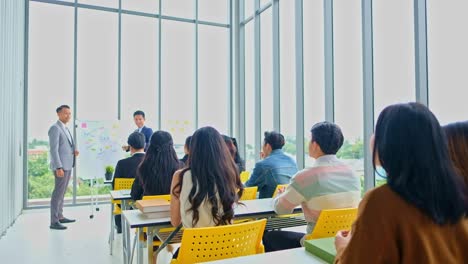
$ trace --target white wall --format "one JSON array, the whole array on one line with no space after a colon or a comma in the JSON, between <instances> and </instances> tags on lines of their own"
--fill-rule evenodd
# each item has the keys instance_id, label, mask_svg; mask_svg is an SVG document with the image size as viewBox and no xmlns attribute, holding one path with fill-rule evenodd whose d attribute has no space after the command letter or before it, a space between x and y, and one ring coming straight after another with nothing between
<instances>
[{"instance_id":1,"label":"white wall","mask_svg":"<svg viewBox=\"0 0 468 264\"><path fill-rule=\"evenodd\" d=\"M0 0L0 149L0 200L2 203L0 210L0 237L4 235L7 229L15 220L21 212L23 205L23 158L24 110L24 70L25 16L25 0Z\"/></svg>"}]
</instances>

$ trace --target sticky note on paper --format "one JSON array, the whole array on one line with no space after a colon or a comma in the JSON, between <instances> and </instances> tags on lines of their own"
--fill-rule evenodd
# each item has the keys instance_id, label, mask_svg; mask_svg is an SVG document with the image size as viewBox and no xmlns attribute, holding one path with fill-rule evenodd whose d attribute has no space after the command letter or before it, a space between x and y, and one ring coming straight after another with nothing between
<instances>
[{"instance_id":1,"label":"sticky note on paper","mask_svg":"<svg viewBox=\"0 0 468 264\"><path fill-rule=\"evenodd\" d=\"M81 128L85 129L86 127L87 129L87 123L83 122L81 125Z\"/></svg>"}]
</instances>

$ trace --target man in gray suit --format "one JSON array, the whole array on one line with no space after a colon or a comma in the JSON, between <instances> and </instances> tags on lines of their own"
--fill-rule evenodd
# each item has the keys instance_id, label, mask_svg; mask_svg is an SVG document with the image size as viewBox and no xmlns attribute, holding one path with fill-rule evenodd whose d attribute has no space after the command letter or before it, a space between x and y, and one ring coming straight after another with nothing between
<instances>
[{"instance_id":1,"label":"man in gray suit","mask_svg":"<svg viewBox=\"0 0 468 264\"><path fill-rule=\"evenodd\" d=\"M61 223L68 223L75 222L75 220L66 218L63 215L64 196L71 177L72 168L75 166L75 158L80 153L75 149L75 145L71 133L65 125L71 120L71 111L69 105L61 105L56 110L59 120L51 126L48 132L50 149L50 165L55 177L55 185L51 199L51 221L50 228L52 229L63 230L68 228Z\"/></svg>"}]
</instances>

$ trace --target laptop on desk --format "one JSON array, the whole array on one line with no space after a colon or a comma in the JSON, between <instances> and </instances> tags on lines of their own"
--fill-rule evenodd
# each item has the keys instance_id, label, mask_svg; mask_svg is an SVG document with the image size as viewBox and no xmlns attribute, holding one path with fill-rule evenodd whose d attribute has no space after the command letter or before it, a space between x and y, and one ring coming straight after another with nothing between
<instances>
[{"instance_id":1,"label":"laptop on desk","mask_svg":"<svg viewBox=\"0 0 468 264\"><path fill-rule=\"evenodd\" d=\"M119 190L120 194L124 196L126 196L130 195L131 190L129 189L122 189L124 190Z\"/></svg>"}]
</instances>

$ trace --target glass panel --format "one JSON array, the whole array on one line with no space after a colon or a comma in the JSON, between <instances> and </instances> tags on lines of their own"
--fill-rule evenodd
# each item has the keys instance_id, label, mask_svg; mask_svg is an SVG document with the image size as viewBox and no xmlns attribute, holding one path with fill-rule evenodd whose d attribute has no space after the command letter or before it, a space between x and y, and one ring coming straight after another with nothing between
<instances>
[{"instance_id":1,"label":"glass panel","mask_svg":"<svg viewBox=\"0 0 468 264\"><path fill-rule=\"evenodd\" d=\"M261 25L260 23L261 31L261 40L260 38L261 46L261 132L273 130L274 125L273 122L273 76L273 68L272 25L272 9L269 9L261 14Z\"/></svg>"},{"instance_id":2,"label":"glass panel","mask_svg":"<svg viewBox=\"0 0 468 264\"><path fill-rule=\"evenodd\" d=\"M338 153L338 157L342 159L349 165L364 179L364 170L363 157L364 153L363 138L363 112L362 63L362 45L361 22L361 1L357 0L338 0L334 2L334 68L335 80L334 84L335 104L335 121L341 128L345 138L344 144Z\"/></svg>"},{"instance_id":3,"label":"glass panel","mask_svg":"<svg viewBox=\"0 0 468 264\"><path fill-rule=\"evenodd\" d=\"M77 86L77 101L78 105L77 109L76 118L82 120L113 120L117 119L118 93L117 81L118 63L118 15L113 13L83 9L78 9L78 58L77 71L78 75Z\"/></svg>"},{"instance_id":4,"label":"glass panel","mask_svg":"<svg viewBox=\"0 0 468 264\"><path fill-rule=\"evenodd\" d=\"M157 123L158 119L158 41L158 21L152 18L142 17L130 15L122 15L122 72L121 87L122 91L121 104L121 118L125 120L132 120L134 111L141 110L145 111L146 125L154 130L158 127Z\"/></svg>"},{"instance_id":5,"label":"glass panel","mask_svg":"<svg viewBox=\"0 0 468 264\"><path fill-rule=\"evenodd\" d=\"M78 0L78 3L92 5L105 7L118 8L119 6L119 1L117 0Z\"/></svg>"},{"instance_id":6,"label":"glass panel","mask_svg":"<svg viewBox=\"0 0 468 264\"><path fill-rule=\"evenodd\" d=\"M193 134L195 127L193 122L195 105L194 83L195 79L194 68L195 64L194 43L194 28L193 24L164 20L162 22L162 73L161 77L162 85L161 89L162 97L162 128L171 133L179 156L182 157L183 153L183 145L187 136Z\"/></svg>"},{"instance_id":7,"label":"glass panel","mask_svg":"<svg viewBox=\"0 0 468 264\"><path fill-rule=\"evenodd\" d=\"M309 166L313 163L313 159L308 156L308 144L310 140L310 129L312 125L325 119L324 92L324 33L323 1L316 0L312 1L303 1L303 28L304 40L303 44L304 56L304 109L305 147L305 166Z\"/></svg>"},{"instance_id":8,"label":"glass panel","mask_svg":"<svg viewBox=\"0 0 468 264\"><path fill-rule=\"evenodd\" d=\"M390 1L382 0L375 0L373 4L374 63L374 101L375 120L382 109L391 104L415 100L414 49L414 36L413 5L413 1L399 0Z\"/></svg>"},{"instance_id":9,"label":"glass panel","mask_svg":"<svg viewBox=\"0 0 468 264\"><path fill-rule=\"evenodd\" d=\"M76 118L80 120L116 120L118 109L118 88L117 84L118 74L118 15L113 13L83 9L78 9L78 21L77 72L77 109ZM77 196L82 196L77 202L89 202L92 194L108 194L108 187L100 188L94 191L91 187L91 179L99 178L99 182L103 181L104 172L94 175L89 175L85 169L94 166L86 161L85 155L78 156L77 165ZM77 145L78 149L85 147L85 142L80 142L77 138ZM82 158L83 162L79 162Z\"/></svg>"},{"instance_id":10,"label":"glass panel","mask_svg":"<svg viewBox=\"0 0 468 264\"><path fill-rule=\"evenodd\" d=\"M199 105L199 127L210 125L214 127L221 133L227 134L229 119L228 113L229 101L229 44L229 29L223 28L199 25L199 63L198 67L199 79L198 95Z\"/></svg>"},{"instance_id":11,"label":"glass panel","mask_svg":"<svg viewBox=\"0 0 468 264\"><path fill-rule=\"evenodd\" d=\"M246 147L245 145L246 153L246 170L251 171L255 164L255 157L260 154L255 152L254 148L255 144L255 87L254 56L255 52L254 43L254 22L248 23L245 27L245 119Z\"/></svg>"},{"instance_id":12,"label":"glass panel","mask_svg":"<svg viewBox=\"0 0 468 264\"><path fill-rule=\"evenodd\" d=\"M272 0L260 0L260 6L262 7L270 3L271 3Z\"/></svg>"},{"instance_id":13,"label":"glass panel","mask_svg":"<svg viewBox=\"0 0 468 264\"><path fill-rule=\"evenodd\" d=\"M295 68L295 1L280 1L280 52L280 124L281 133L285 136L286 143L283 149L285 152L295 157L297 152L296 147L296 95Z\"/></svg>"},{"instance_id":14,"label":"glass panel","mask_svg":"<svg viewBox=\"0 0 468 264\"><path fill-rule=\"evenodd\" d=\"M55 110L59 105L68 104L73 110L73 41L74 9L70 7L32 2L29 7L29 57L28 65L29 69L28 76L28 158L28 206L43 205L49 205L52 191L54 187L54 178L49 168L49 152L48 129L58 119ZM70 203L71 199L66 199L65 203ZM68 198L71 193L67 192Z\"/></svg>"},{"instance_id":15,"label":"glass panel","mask_svg":"<svg viewBox=\"0 0 468 264\"><path fill-rule=\"evenodd\" d=\"M229 1L227 0L198 0L198 19L201 20L213 22L217 22L227 24L230 22L228 20L229 16L228 14L229 10L229 5L228 7Z\"/></svg>"},{"instance_id":16,"label":"glass panel","mask_svg":"<svg viewBox=\"0 0 468 264\"><path fill-rule=\"evenodd\" d=\"M122 0L122 9L127 10L137 11L141 12L150 13L154 14L159 13L159 0Z\"/></svg>"},{"instance_id":17,"label":"glass panel","mask_svg":"<svg viewBox=\"0 0 468 264\"><path fill-rule=\"evenodd\" d=\"M466 72L466 61L468 61L468 52L466 48L468 45L468 39L464 33L465 26L468 22L468 17L465 15L468 10L468 2L464 1L450 1L450 3L431 0L427 2L428 43L429 99L429 106L442 124L466 120L468 119L468 104L466 104L466 99L468 95Z\"/></svg>"},{"instance_id":18,"label":"glass panel","mask_svg":"<svg viewBox=\"0 0 468 264\"><path fill-rule=\"evenodd\" d=\"M162 5L162 12L164 15L178 17L194 19L195 17L195 1L193 0L163 0Z\"/></svg>"},{"instance_id":19,"label":"glass panel","mask_svg":"<svg viewBox=\"0 0 468 264\"><path fill-rule=\"evenodd\" d=\"M247 18L253 15L254 15L255 3L256 0L244 0L244 18Z\"/></svg>"}]
</instances>

